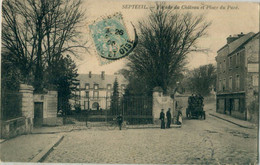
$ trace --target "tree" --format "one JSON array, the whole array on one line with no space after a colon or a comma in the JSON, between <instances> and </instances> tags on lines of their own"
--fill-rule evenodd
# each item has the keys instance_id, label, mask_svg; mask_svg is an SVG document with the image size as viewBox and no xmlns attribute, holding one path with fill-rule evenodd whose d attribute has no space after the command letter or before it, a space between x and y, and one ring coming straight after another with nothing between
<instances>
[{"instance_id":1,"label":"tree","mask_svg":"<svg viewBox=\"0 0 260 165\"><path fill-rule=\"evenodd\" d=\"M200 66L200 67L195 69L191 72L191 76L188 79L188 85L190 88L192 92L198 93L202 95L202 96L206 96L210 94L211 89L216 87L216 68L211 64L207 64L209 65Z\"/></svg>"},{"instance_id":2,"label":"tree","mask_svg":"<svg viewBox=\"0 0 260 165\"><path fill-rule=\"evenodd\" d=\"M128 71L134 74L133 78L138 82L142 82L148 90L147 92L151 95L153 87L160 86L166 94L173 87L180 76L186 63L186 56L193 51L204 51L197 47L197 43L200 38L206 35L206 30L210 25L202 15L195 16L190 13L183 13L185 14L175 13L169 9L164 8L162 3L157 3L155 9L151 11L148 18L139 22L139 43L132 55L129 56Z\"/></svg>"},{"instance_id":3,"label":"tree","mask_svg":"<svg viewBox=\"0 0 260 165\"><path fill-rule=\"evenodd\" d=\"M113 85L113 93L111 99L111 110L113 115L118 115L119 111L119 91L118 87L119 89L119 85L117 79L118 78L116 78Z\"/></svg>"},{"instance_id":4,"label":"tree","mask_svg":"<svg viewBox=\"0 0 260 165\"><path fill-rule=\"evenodd\" d=\"M20 70L22 77L21 81L30 85L32 79L36 93L42 91L44 84L45 69L48 68L56 71L55 66L62 58L62 54L68 53L76 55L75 48L85 48L84 45L77 41L80 36L78 29L84 18L84 10L81 9L81 0L38 0L4 0L2 6L2 15L3 19L2 28L2 46L9 51L9 60Z\"/></svg>"},{"instance_id":5,"label":"tree","mask_svg":"<svg viewBox=\"0 0 260 165\"><path fill-rule=\"evenodd\" d=\"M73 92L74 91L76 90L76 87L75 87L77 83L76 78L78 76L77 71L76 65L69 55L65 56L67 57L61 57L60 61L57 64L55 68L59 71L55 72L57 73L53 72L49 73L49 76L46 76L50 82L51 84L55 85L56 88L58 92L58 108L64 110L62 111L66 114L69 114L71 109L71 106L68 100L74 97Z\"/></svg>"}]
</instances>

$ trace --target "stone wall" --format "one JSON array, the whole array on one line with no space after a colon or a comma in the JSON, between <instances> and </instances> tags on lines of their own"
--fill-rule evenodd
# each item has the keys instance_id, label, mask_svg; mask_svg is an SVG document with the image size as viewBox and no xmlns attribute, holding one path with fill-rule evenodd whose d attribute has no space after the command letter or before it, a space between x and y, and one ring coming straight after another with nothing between
<instances>
[{"instance_id":1,"label":"stone wall","mask_svg":"<svg viewBox=\"0 0 260 165\"><path fill-rule=\"evenodd\" d=\"M2 121L1 125L2 129L2 134L1 138L5 139L14 137L20 135L30 133L30 130L28 133L28 125L33 124L31 123L27 123L31 121L29 120L24 117L20 117L18 118L17 118L5 121Z\"/></svg>"},{"instance_id":2,"label":"stone wall","mask_svg":"<svg viewBox=\"0 0 260 165\"><path fill-rule=\"evenodd\" d=\"M34 109L33 100L33 87L29 85L22 84L21 83L19 92L21 95L21 106L22 116L24 117L21 117L9 120L3 121L1 121L1 138L11 138L19 135L31 133L33 128Z\"/></svg>"}]
</instances>

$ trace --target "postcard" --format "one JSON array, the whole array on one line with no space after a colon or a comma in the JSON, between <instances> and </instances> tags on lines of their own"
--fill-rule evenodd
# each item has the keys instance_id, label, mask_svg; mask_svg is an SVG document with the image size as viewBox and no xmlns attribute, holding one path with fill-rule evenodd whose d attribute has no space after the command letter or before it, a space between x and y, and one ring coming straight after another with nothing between
<instances>
[{"instance_id":1,"label":"postcard","mask_svg":"<svg viewBox=\"0 0 260 165\"><path fill-rule=\"evenodd\" d=\"M20 1L4 0L2 4L1 27L1 113L0 161L4 164L20 163L25 164L29 163L112 164L259 164L259 158L259 13L259 2L162 1L84 0L18 0Z\"/></svg>"}]
</instances>

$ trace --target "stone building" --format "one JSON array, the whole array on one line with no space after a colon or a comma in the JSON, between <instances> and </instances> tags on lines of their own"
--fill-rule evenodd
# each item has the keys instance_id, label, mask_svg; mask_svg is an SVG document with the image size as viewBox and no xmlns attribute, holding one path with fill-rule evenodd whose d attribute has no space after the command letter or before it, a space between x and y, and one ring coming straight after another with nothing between
<instances>
[{"instance_id":1,"label":"stone building","mask_svg":"<svg viewBox=\"0 0 260 165\"><path fill-rule=\"evenodd\" d=\"M247 34L243 34L243 33L233 36L230 35L227 39L227 43L220 49L218 50L216 59L217 63L217 80L216 84L217 90L216 94L217 102L217 106L216 108L217 112L226 114L238 118L245 120L257 120L258 108L252 108L252 104L257 104L258 100L258 96L259 72L259 34L251 32Z\"/></svg>"},{"instance_id":2,"label":"stone building","mask_svg":"<svg viewBox=\"0 0 260 165\"><path fill-rule=\"evenodd\" d=\"M119 94L122 95L127 84L127 80L121 75L117 74L111 75L106 75L104 71L102 71L101 74L92 74L90 71L89 74L79 74L78 78L77 79L79 80L78 91L76 94L79 98L73 101L81 105L81 109L84 110L106 110L110 108L111 101L111 97L113 93L113 85L116 78L119 85Z\"/></svg>"}]
</instances>

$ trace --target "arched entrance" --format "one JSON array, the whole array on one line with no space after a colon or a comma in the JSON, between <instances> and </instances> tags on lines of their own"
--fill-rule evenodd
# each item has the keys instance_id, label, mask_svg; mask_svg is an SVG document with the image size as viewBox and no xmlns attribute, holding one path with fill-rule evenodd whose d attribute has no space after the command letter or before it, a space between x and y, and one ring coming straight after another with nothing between
<instances>
[{"instance_id":1,"label":"arched entrance","mask_svg":"<svg viewBox=\"0 0 260 165\"><path fill-rule=\"evenodd\" d=\"M98 102L94 102L92 105L92 110L99 110L99 106Z\"/></svg>"}]
</instances>

